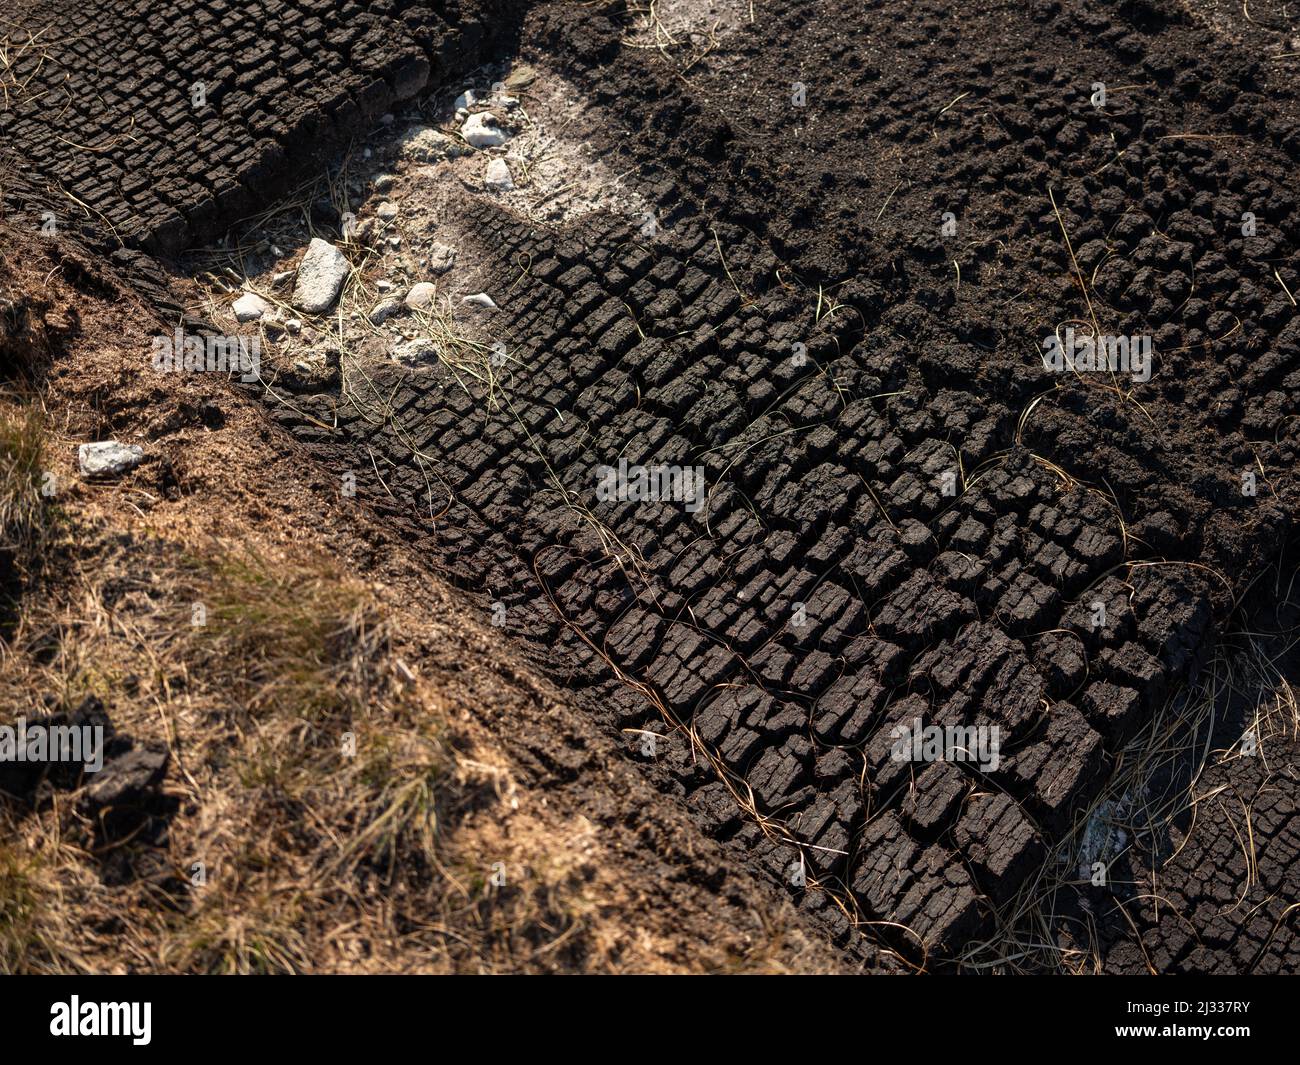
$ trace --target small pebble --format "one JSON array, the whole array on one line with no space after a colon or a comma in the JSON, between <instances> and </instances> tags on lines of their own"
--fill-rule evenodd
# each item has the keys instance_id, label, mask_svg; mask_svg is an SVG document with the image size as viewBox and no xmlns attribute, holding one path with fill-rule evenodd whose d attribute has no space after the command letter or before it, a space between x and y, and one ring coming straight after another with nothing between
<instances>
[{"instance_id":1,"label":"small pebble","mask_svg":"<svg viewBox=\"0 0 1300 1065\"><path fill-rule=\"evenodd\" d=\"M427 269L434 274L442 274L450 270L454 263L456 254L455 249L443 243L435 242L430 246L430 254L427 261Z\"/></svg>"},{"instance_id":2,"label":"small pebble","mask_svg":"<svg viewBox=\"0 0 1300 1065\"><path fill-rule=\"evenodd\" d=\"M246 292L233 302L232 309L238 322L244 323L259 320L272 309L271 305L261 297L251 292Z\"/></svg>"},{"instance_id":3,"label":"small pebble","mask_svg":"<svg viewBox=\"0 0 1300 1065\"><path fill-rule=\"evenodd\" d=\"M405 297L405 303L408 308L415 310L427 308L432 302L436 294L436 286L429 282L419 282L412 287Z\"/></svg>"},{"instance_id":4,"label":"small pebble","mask_svg":"<svg viewBox=\"0 0 1300 1065\"><path fill-rule=\"evenodd\" d=\"M391 297L380 301L370 312L368 318L371 324L380 325L395 314L399 312L402 307L402 301L395 297Z\"/></svg>"},{"instance_id":5,"label":"small pebble","mask_svg":"<svg viewBox=\"0 0 1300 1065\"><path fill-rule=\"evenodd\" d=\"M461 136L470 147L479 148L494 147L505 143L509 136L499 125L495 115L487 111L471 115L465 120L461 130Z\"/></svg>"},{"instance_id":6,"label":"small pebble","mask_svg":"<svg viewBox=\"0 0 1300 1065\"><path fill-rule=\"evenodd\" d=\"M504 159L492 159L487 165L485 177L485 185L489 190L498 192L511 190L515 187L509 167Z\"/></svg>"}]
</instances>

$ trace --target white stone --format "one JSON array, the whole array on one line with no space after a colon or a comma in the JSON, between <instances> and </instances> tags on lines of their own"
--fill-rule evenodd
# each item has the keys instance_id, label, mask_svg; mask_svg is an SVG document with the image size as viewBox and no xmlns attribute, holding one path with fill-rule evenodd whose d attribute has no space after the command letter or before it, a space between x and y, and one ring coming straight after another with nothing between
<instances>
[{"instance_id":1,"label":"white stone","mask_svg":"<svg viewBox=\"0 0 1300 1065\"><path fill-rule=\"evenodd\" d=\"M288 331L293 334L297 334L302 331L303 325L302 320L295 318L290 318L285 321L285 326Z\"/></svg>"},{"instance_id":2,"label":"white stone","mask_svg":"<svg viewBox=\"0 0 1300 1065\"><path fill-rule=\"evenodd\" d=\"M246 292L233 302L232 309L237 320L242 323L256 321L272 310L272 306L263 298L252 292Z\"/></svg>"},{"instance_id":3,"label":"white stone","mask_svg":"<svg viewBox=\"0 0 1300 1065\"><path fill-rule=\"evenodd\" d=\"M416 310L424 309L430 306L436 294L436 286L429 282L420 282L412 286L405 298L405 303L408 308Z\"/></svg>"},{"instance_id":4,"label":"white stone","mask_svg":"<svg viewBox=\"0 0 1300 1065\"><path fill-rule=\"evenodd\" d=\"M454 109L459 110L466 109L478 102L478 98L474 90L471 88L466 90L455 99L454 104Z\"/></svg>"},{"instance_id":5,"label":"white stone","mask_svg":"<svg viewBox=\"0 0 1300 1065\"><path fill-rule=\"evenodd\" d=\"M499 126L496 116L489 112L482 112L468 116L461 129L461 136L471 147L480 149L504 144L508 138L508 134Z\"/></svg>"},{"instance_id":6,"label":"white stone","mask_svg":"<svg viewBox=\"0 0 1300 1065\"><path fill-rule=\"evenodd\" d=\"M494 310L499 309L498 306L490 296L485 293L479 293L463 297L462 302L468 304Z\"/></svg>"},{"instance_id":7,"label":"white stone","mask_svg":"<svg viewBox=\"0 0 1300 1065\"><path fill-rule=\"evenodd\" d=\"M137 466L143 459L143 449L138 445L123 445L113 440L83 444L79 447L78 460L81 473L86 477L105 476L120 476Z\"/></svg>"},{"instance_id":8,"label":"white stone","mask_svg":"<svg viewBox=\"0 0 1300 1065\"><path fill-rule=\"evenodd\" d=\"M485 186L492 191L508 191L515 187L509 167L504 159L492 159L487 165L485 177Z\"/></svg>"},{"instance_id":9,"label":"white stone","mask_svg":"<svg viewBox=\"0 0 1300 1065\"><path fill-rule=\"evenodd\" d=\"M297 280L292 299L294 305L305 312L314 314L328 311L334 304L351 269L351 265L342 251L330 243L319 238L313 238L299 266Z\"/></svg>"}]
</instances>

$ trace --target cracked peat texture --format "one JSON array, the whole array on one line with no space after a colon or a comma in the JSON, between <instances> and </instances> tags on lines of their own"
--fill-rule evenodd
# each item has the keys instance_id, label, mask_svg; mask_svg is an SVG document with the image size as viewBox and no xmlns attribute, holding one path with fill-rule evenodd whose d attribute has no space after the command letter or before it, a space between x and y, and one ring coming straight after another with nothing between
<instances>
[{"instance_id":1,"label":"cracked peat texture","mask_svg":"<svg viewBox=\"0 0 1300 1065\"><path fill-rule=\"evenodd\" d=\"M22 19L9 35L8 95L0 103L0 162L34 173L42 201L76 223L89 219L97 235L167 253L214 237L322 166L351 138L374 128L383 114L426 88L474 68L487 47L501 46L511 0L419 4L403 0L271 0L194 2L127 0L96 4L93 13L57 0L38 0L20 7Z\"/></svg>"},{"instance_id":2,"label":"cracked peat texture","mask_svg":"<svg viewBox=\"0 0 1300 1065\"><path fill-rule=\"evenodd\" d=\"M356 473L358 496L408 531L459 584L505 606L505 626L608 727L665 732L647 768L716 835L792 891L847 945L853 919L911 958L951 959L994 928L994 912L1033 877L1099 791L1119 751L1172 689L1191 676L1237 596L1278 553L1292 527L1300 384L1295 170L1300 151L1293 67L1269 68L1170 1L976 3L961 10L917 0L903 20L882 3L767 3L684 75L669 55L620 44L625 28L585 4L537 4L518 30L524 57L559 70L609 114L609 162L656 208L654 231L602 216L555 234L476 201L465 212L496 265L497 330L511 361L497 390L467 391L445 371L386 368L352 391L268 399L267 411L334 469ZM288 164L302 131L293 100L311 100L286 39L279 66L240 51L221 113L241 116L206 134L181 98L137 121L135 138L93 154L45 143L51 115L7 118L6 141L28 146L45 177L107 190L95 210L149 248L212 234ZM345 102L303 104L353 130L451 68L427 69L443 41L483 37L440 5L436 32L418 5L368 3L370 34L407 27L357 66L360 24L302 2L282 5L308 20L328 77L311 84ZM1044 336L1098 324L1102 333L1152 338L1153 377L1051 373L1042 362ZM597 467L619 462L705 467L707 505L596 500ZM1000 765L893 760L893 729L915 723L999 728ZM165 142L179 129L208 152L229 144L228 180ZM79 112L59 120L82 144L121 134L123 125ZM1294 970L1294 932L1282 925L1256 963ZM1294 854L1294 820L1281 804L1267 839ZM1170 965L1195 960L1160 919ZM792 868L831 892L790 887ZM163 64L180 87L199 74Z\"/></svg>"}]
</instances>

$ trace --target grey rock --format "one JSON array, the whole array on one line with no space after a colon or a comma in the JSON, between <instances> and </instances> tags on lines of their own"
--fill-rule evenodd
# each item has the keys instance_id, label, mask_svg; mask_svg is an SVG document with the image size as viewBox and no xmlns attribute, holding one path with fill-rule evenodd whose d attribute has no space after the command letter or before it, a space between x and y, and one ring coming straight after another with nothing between
<instances>
[{"instance_id":1,"label":"grey rock","mask_svg":"<svg viewBox=\"0 0 1300 1065\"><path fill-rule=\"evenodd\" d=\"M492 159L487 165L485 177L485 186L492 191L508 191L515 187L509 167L504 159Z\"/></svg>"},{"instance_id":2,"label":"grey rock","mask_svg":"<svg viewBox=\"0 0 1300 1065\"><path fill-rule=\"evenodd\" d=\"M400 311L403 305L401 300L393 296L380 301L369 313L368 319L372 324L379 325Z\"/></svg>"},{"instance_id":3,"label":"grey rock","mask_svg":"<svg viewBox=\"0 0 1300 1065\"><path fill-rule=\"evenodd\" d=\"M81 472L86 477L119 476L138 466L143 458L143 449L138 445L124 445L114 441L104 441L80 445L78 459Z\"/></svg>"},{"instance_id":4,"label":"grey rock","mask_svg":"<svg viewBox=\"0 0 1300 1065\"><path fill-rule=\"evenodd\" d=\"M324 313L333 306L351 269L351 265L342 251L330 243L319 238L313 238L300 264L292 300L295 306L307 313Z\"/></svg>"},{"instance_id":5,"label":"grey rock","mask_svg":"<svg viewBox=\"0 0 1300 1065\"><path fill-rule=\"evenodd\" d=\"M435 242L430 246L428 260L428 269L435 274L444 274L453 267L457 251L452 247L443 243Z\"/></svg>"},{"instance_id":6,"label":"grey rock","mask_svg":"<svg viewBox=\"0 0 1300 1065\"><path fill-rule=\"evenodd\" d=\"M436 294L436 286L429 282L419 282L412 287L405 297L405 305L412 310L421 310L430 306Z\"/></svg>"}]
</instances>

